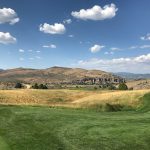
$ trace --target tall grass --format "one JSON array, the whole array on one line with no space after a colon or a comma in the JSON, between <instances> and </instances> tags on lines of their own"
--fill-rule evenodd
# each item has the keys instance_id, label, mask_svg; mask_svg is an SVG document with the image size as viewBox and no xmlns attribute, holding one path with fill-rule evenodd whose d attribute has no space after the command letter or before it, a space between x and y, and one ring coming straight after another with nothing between
<instances>
[{"instance_id":1,"label":"tall grass","mask_svg":"<svg viewBox=\"0 0 150 150\"><path fill-rule=\"evenodd\" d=\"M140 98L145 94L149 92L150 92L150 90L146 90L126 91L92 91L70 90L63 89L59 90L0 90L0 104L4 104L23 105L42 105L70 107L73 108L94 108L94 107L98 109L102 108L103 109L107 107L107 108L112 106L112 109L117 109L115 108L121 109L119 107L130 107L134 108L138 107L141 103Z\"/></svg>"}]
</instances>

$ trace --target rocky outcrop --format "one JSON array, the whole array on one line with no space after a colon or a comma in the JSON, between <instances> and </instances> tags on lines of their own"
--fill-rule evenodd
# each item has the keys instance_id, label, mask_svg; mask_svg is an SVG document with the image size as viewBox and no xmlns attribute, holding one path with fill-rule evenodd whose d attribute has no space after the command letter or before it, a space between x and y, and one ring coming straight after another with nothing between
<instances>
[{"instance_id":1,"label":"rocky outcrop","mask_svg":"<svg viewBox=\"0 0 150 150\"><path fill-rule=\"evenodd\" d=\"M76 84L87 84L91 85L96 84L96 85L111 84L115 84L124 83L125 81L126 80L122 78L115 76L117 77L111 77L105 78L107 77L102 78L104 77L98 78L100 77L92 78L84 78L80 80L76 80L71 83Z\"/></svg>"}]
</instances>

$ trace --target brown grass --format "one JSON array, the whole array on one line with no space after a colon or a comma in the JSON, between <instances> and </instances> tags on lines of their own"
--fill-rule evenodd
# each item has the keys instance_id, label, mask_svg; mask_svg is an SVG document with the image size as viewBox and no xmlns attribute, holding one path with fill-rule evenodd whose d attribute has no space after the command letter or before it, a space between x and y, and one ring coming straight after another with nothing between
<instances>
[{"instance_id":1,"label":"brown grass","mask_svg":"<svg viewBox=\"0 0 150 150\"><path fill-rule=\"evenodd\" d=\"M85 107L98 104L107 104L105 103L113 104L117 104L130 106L134 107L138 106L139 103L140 105L140 101L139 101L142 96L147 93L150 92L150 90L136 90L132 91L116 91L107 93L97 94L91 95L77 100L73 102L73 103L82 107Z\"/></svg>"},{"instance_id":2,"label":"brown grass","mask_svg":"<svg viewBox=\"0 0 150 150\"><path fill-rule=\"evenodd\" d=\"M150 79L142 79L140 80L133 80L129 81L126 83L129 88L140 89L146 89L147 87L147 90L150 86Z\"/></svg>"},{"instance_id":3,"label":"brown grass","mask_svg":"<svg viewBox=\"0 0 150 150\"><path fill-rule=\"evenodd\" d=\"M104 104L108 103L113 104L119 104L131 106L136 106L140 103L139 99L145 94L149 92L150 92L150 90L145 90L125 91L91 91L71 90L64 90L66 89L58 90L33 90L29 89L27 90L0 90L0 104L24 105L43 105L58 106L77 107L88 107L94 104Z\"/></svg>"}]
</instances>

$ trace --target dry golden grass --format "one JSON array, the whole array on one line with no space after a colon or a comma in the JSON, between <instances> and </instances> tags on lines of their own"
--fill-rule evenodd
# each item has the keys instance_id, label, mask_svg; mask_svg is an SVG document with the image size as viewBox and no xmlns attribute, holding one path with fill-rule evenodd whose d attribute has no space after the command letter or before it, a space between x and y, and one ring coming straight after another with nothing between
<instances>
[{"instance_id":1,"label":"dry golden grass","mask_svg":"<svg viewBox=\"0 0 150 150\"><path fill-rule=\"evenodd\" d=\"M77 107L87 107L96 104L104 104L108 103L113 104L119 104L131 106L136 106L140 103L139 99L145 94L149 92L150 92L150 90L144 90L124 91L92 91L72 90L64 90L66 89L58 90L33 90L30 89L26 90L0 90L0 104L4 104L23 105L43 105L58 106Z\"/></svg>"},{"instance_id":2,"label":"dry golden grass","mask_svg":"<svg viewBox=\"0 0 150 150\"><path fill-rule=\"evenodd\" d=\"M27 90L0 90L0 103L3 104L27 104L25 105L32 104L30 105L39 104L43 105L46 104L53 104L60 103L61 102L66 103L85 97L91 95L98 92L94 91L96 92L89 91L85 91L71 90L33 90L29 89ZM59 101L60 99L60 102Z\"/></svg>"},{"instance_id":3,"label":"dry golden grass","mask_svg":"<svg viewBox=\"0 0 150 150\"><path fill-rule=\"evenodd\" d=\"M105 103L113 104L117 104L130 106L134 106L134 107L138 106L139 103L140 105L140 101L139 101L142 96L147 93L150 92L150 90L135 90L133 91L115 91L107 93L97 94L91 95L77 100L73 102L75 104L81 107L85 107L98 104L107 104Z\"/></svg>"},{"instance_id":4,"label":"dry golden grass","mask_svg":"<svg viewBox=\"0 0 150 150\"><path fill-rule=\"evenodd\" d=\"M150 85L150 79L143 79L139 80L133 80L129 81L126 83L129 88L140 89L146 89L146 86Z\"/></svg>"}]
</instances>

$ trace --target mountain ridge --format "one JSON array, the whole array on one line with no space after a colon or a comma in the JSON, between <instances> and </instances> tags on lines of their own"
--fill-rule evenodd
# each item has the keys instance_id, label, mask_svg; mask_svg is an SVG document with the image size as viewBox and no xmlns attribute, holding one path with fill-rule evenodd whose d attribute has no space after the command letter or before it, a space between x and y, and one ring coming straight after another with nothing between
<instances>
[{"instance_id":1,"label":"mountain ridge","mask_svg":"<svg viewBox=\"0 0 150 150\"><path fill-rule=\"evenodd\" d=\"M112 73L126 79L150 79L150 73L142 74L143 73L139 74L141 73L137 73L123 72L119 72L115 73Z\"/></svg>"},{"instance_id":2,"label":"mountain ridge","mask_svg":"<svg viewBox=\"0 0 150 150\"><path fill-rule=\"evenodd\" d=\"M43 69L22 68L17 68L4 70L0 72L0 82L18 82L33 83L37 82L38 83L60 83L62 82L67 83L72 83L73 81L77 81L85 79L90 80L97 78L117 78L118 80L122 78L120 77L111 73L100 70L90 70L79 68L71 68L54 66L54 67Z\"/></svg>"}]
</instances>

